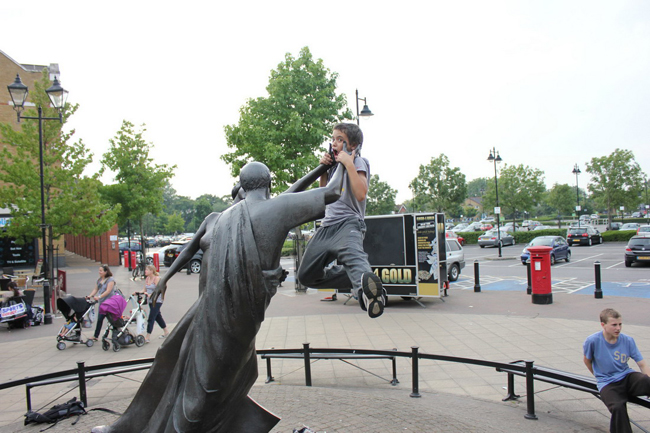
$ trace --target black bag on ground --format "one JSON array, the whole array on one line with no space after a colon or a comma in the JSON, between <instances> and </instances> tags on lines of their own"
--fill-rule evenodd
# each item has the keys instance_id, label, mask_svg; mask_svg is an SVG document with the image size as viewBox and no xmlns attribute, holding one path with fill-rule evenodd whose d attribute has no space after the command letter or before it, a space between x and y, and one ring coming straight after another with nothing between
<instances>
[{"instance_id":1,"label":"black bag on ground","mask_svg":"<svg viewBox=\"0 0 650 433\"><path fill-rule=\"evenodd\" d=\"M78 401L76 397L75 397L65 403L53 406L51 409L42 414L30 411L25 414L25 418L24 425L27 425L31 423L55 423L60 420L73 416L79 416L87 413L82 402Z\"/></svg>"}]
</instances>

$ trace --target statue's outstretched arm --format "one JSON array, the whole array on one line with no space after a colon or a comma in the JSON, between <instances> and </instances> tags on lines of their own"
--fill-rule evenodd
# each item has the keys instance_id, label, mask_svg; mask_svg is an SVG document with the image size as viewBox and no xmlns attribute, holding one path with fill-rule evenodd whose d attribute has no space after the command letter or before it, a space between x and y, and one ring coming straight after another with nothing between
<instances>
[{"instance_id":1,"label":"statue's outstretched arm","mask_svg":"<svg viewBox=\"0 0 650 433\"><path fill-rule=\"evenodd\" d=\"M332 203L338 200L341 196L344 177L346 174L344 167L340 164L338 164L332 177L328 183L323 189L325 190L325 203L327 204Z\"/></svg>"},{"instance_id":2,"label":"statue's outstretched arm","mask_svg":"<svg viewBox=\"0 0 650 433\"><path fill-rule=\"evenodd\" d=\"M319 166L314 169L302 178L300 179L289 188L282 193L289 193L300 192L305 190L312 184L319 179L322 174L332 167L331 165L319 164Z\"/></svg>"}]
</instances>

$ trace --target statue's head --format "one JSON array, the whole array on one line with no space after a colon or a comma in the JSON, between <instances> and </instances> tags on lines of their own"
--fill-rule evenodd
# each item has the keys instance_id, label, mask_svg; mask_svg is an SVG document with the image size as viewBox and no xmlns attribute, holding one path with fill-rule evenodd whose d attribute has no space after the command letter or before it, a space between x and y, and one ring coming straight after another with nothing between
<instances>
[{"instance_id":1,"label":"statue's head","mask_svg":"<svg viewBox=\"0 0 650 433\"><path fill-rule=\"evenodd\" d=\"M266 165L262 163L253 161L245 165L240 172L240 179L241 187L246 191L250 191L260 189L270 189L271 179L270 171Z\"/></svg>"}]
</instances>

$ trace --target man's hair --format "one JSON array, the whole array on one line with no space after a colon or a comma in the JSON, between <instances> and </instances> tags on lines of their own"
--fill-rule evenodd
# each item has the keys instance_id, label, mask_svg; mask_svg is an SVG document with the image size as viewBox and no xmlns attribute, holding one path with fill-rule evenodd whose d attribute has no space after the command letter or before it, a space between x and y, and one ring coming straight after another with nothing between
<instances>
[{"instance_id":1,"label":"man's hair","mask_svg":"<svg viewBox=\"0 0 650 433\"><path fill-rule=\"evenodd\" d=\"M340 123L335 125L333 129L338 130L346 134L350 142L349 144L352 146L361 146L363 143L363 134L361 130L358 125L351 123Z\"/></svg>"},{"instance_id":2,"label":"man's hair","mask_svg":"<svg viewBox=\"0 0 650 433\"><path fill-rule=\"evenodd\" d=\"M600 322L606 324L610 318L618 319L621 318L621 314L617 311L611 308L605 308L600 314Z\"/></svg>"}]
</instances>

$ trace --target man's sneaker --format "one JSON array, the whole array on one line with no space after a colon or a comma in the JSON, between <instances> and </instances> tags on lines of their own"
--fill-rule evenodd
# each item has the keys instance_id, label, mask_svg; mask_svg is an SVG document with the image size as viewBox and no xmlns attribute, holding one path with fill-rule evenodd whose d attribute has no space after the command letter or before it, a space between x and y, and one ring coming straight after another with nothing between
<instances>
[{"instance_id":1,"label":"man's sneaker","mask_svg":"<svg viewBox=\"0 0 650 433\"><path fill-rule=\"evenodd\" d=\"M365 272L362 276L361 282L362 290L368 301L367 310L370 318L375 318L380 316L383 314L385 303L385 293L381 281L378 276L371 272Z\"/></svg>"}]
</instances>

